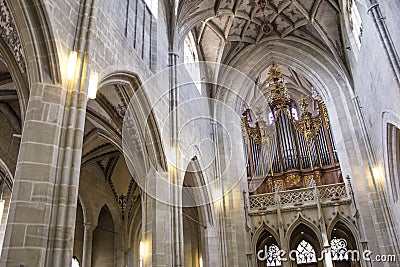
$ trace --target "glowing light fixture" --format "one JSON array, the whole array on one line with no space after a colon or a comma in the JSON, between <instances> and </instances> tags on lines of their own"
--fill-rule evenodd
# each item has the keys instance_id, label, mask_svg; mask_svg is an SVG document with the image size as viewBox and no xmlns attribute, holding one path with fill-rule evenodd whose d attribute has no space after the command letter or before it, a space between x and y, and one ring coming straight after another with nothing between
<instances>
[{"instance_id":1,"label":"glowing light fixture","mask_svg":"<svg viewBox=\"0 0 400 267\"><path fill-rule=\"evenodd\" d=\"M383 180L384 174L383 176L383 171L380 165L377 165L373 166L372 170L374 177L375 180L379 182L382 182Z\"/></svg>"},{"instance_id":2,"label":"glowing light fixture","mask_svg":"<svg viewBox=\"0 0 400 267\"><path fill-rule=\"evenodd\" d=\"M74 78L75 74L76 65L77 61L77 52L75 51L71 51L69 55L68 62L67 74L67 78L68 80L72 80Z\"/></svg>"},{"instance_id":3,"label":"glowing light fixture","mask_svg":"<svg viewBox=\"0 0 400 267\"><path fill-rule=\"evenodd\" d=\"M139 248L139 254L140 260L143 260L145 251L145 247L143 241L140 241Z\"/></svg>"},{"instance_id":4,"label":"glowing light fixture","mask_svg":"<svg viewBox=\"0 0 400 267\"><path fill-rule=\"evenodd\" d=\"M139 246L139 266L142 267L143 267L143 260L145 253L145 246L143 241L140 241Z\"/></svg>"},{"instance_id":5,"label":"glowing light fixture","mask_svg":"<svg viewBox=\"0 0 400 267\"><path fill-rule=\"evenodd\" d=\"M89 83L88 94L88 98L91 99L95 99L97 94L98 82L98 73L94 72L92 72L90 78Z\"/></svg>"},{"instance_id":6,"label":"glowing light fixture","mask_svg":"<svg viewBox=\"0 0 400 267\"><path fill-rule=\"evenodd\" d=\"M203 260L201 256L199 259L199 267L203 267Z\"/></svg>"}]
</instances>

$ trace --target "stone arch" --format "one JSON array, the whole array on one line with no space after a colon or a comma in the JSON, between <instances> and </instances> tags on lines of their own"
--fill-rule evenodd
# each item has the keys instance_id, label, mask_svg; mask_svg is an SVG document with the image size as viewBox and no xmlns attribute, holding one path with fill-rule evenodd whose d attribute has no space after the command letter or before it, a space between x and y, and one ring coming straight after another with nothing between
<instances>
[{"instance_id":1,"label":"stone arch","mask_svg":"<svg viewBox=\"0 0 400 267\"><path fill-rule=\"evenodd\" d=\"M304 240L312 246L315 251L317 258L321 256L322 251L323 247L321 238L321 234L317 227L311 223L307 220L301 217L299 217L297 221L293 223L287 232L287 236L288 248L290 252L295 251L302 240ZM322 262L317 262L318 266L322 266Z\"/></svg>"},{"instance_id":2,"label":"stone arch","mask_svg":"<svg viewBox=\"0 0 400 267\"><path fill-rule=\"evenodd\" d=\"M87 204L85 198L81 195L83 194L78 193L78 202L80 205L82 209L83 214L84 222L85 223L89 222L89 220L87 212Z\"/></svg>"},{"instance_id":3,"label":"stone arch","mask_svg":"<svg viewBox=\"0 0 400 267\"><path fill-rule=\"evenodd\" d=\"M150 160L150 163L145 163L147 169L149 164L160 167L165 170L167 166L164 150L164 145L161 140L157 118L151 109L150 104L147 98L148 96L140 89L143 84L142 80L138 74L127 70L109 70L101 79L98 86L99 90L107 86L114 85L121 85L124 89L124 96L128 102L128 107L135 108L136 113L132 117L135 121L137 126L146 127L139 132L146 134L140 134L140 139ZM116 140L122 149L123 136L119 136ZM89 116L95 119L96 115L93 111L89 111ZM146 118L142 117L137 117L147 113L150 115ZM138 123L138 121L145 122L145 126L143 123ZM140 100L140 104L138 101L130 102L136 100ZM132 99L134 95L136 99ZM143 161L141 163L143 166Z\"/></svg>"},{"instance_id":4,"label":"stone arch","mask_svg":"<svg viewBox=\"0 0 400 267\"><path fill-rule=\"evenodd\" d=\"M3 204L3 210L0 219L0 249L2 249L5 235L6 232L7 220L10 208L13 180L13 176L5 162L0 158L0 188L1 200L4 201Z\"/></svg>"},{"instance_id":5,"label":"stone arch","mask_svg":"<svg viewBox=\"0 0 400 267\"><path fill-rule=\"evenodd\" d=\"M22 0L20 1L7 1L11 12L14 18L22 18L15 20L15 22L21 41L26 60L26 66L29 82L29 84L40 83L61 84L61 73L59 61L59 55L56 44L56 40L45 2L38 2L33 5L29 0ZM28 34L20 34L23 32Z\"/></svg>"},{"instance_id":6,"label":"stone arch","mask_svg":"<svg viewBox=\"0 0 400 267\"><path fill-rule=\"evenodd\" d=\"M119 208L116 203L115 199L110 196L109 198L104 199L93 207L93 212L95 216L94 219L94 223L98 224L97 223L101 211L103 207L107 208L111 216L114 223L115 232L120 232L123 228L123 222L121 217L119 213Z\"/></svg>"},{"instance_id":7,"label":"stone arch","mask_svg":"<svg viewBox=\"0 0 400 267\"><path fill-rule=\"evenodd\" d=\"M197 187L205 190L201 190L201 196L197 195L194 196L194 200L198 206L197 207L201 211L199 215L201 220L206 223L210 225L216 225L215 217L216 218L215 210L213 209L213 205L211 205L212 198L211 197L212 192L210 192L208 187L205 186L209 184L209 181L204 173L204 168L203 170L201 159L200 161L198 156L194 156L187 166L185 176L187 174L191 174L193 179L192 179L190 184L185 184L185 177L183 177L182 184L184 188L185 186L192 187Z\"/></svg>"},{"instance_id":8,"label":"stone arch","mask_svg":"<svg viewBox=\"0 0 400 267\"><path fill-rule=\"evenodd\" d=\"M291 239L295 231L299 229L299 226L303 226L309 229L310 229L311 233L316 236L316 241L315 245L318 244L318 249L321 250L323 242L321 237L322 235L320 231L317 226L308 220L306 219L301 215L299 215L297 219L293 222L287 230L286 233L286 241L289 249L291 248L290 243L291 243Z\"/></svg>"},{"instance_id":9,"label":"stone arch","mask_svg":"<svg viewBox=\"0 0 400 267\"><path fill-rule=\"evenodd\" d=\"M90 140L84 140L83 148L84 147L92 140L94 140L98 138L104 139L104 140L112 145L122 154L123 154L122 143L121 145L122 141L121 138L118 136L116 136L106 131L106 130L99 129L95 131L94 134L89 137ZM82 165L86 164L84 163L84 161Z\"/></svg>"},{"instance_id":10,"label":"stone arch","mask_svg":"<svg viewBox=\"0 0 400 267\"><path fill-rule=\"evenodd\" d=\"M265 246L269 247L269 246L273 244L278 246L280 250L282 247L281 241L278 234L273 229L263 222L262 226L259 227L252 238L252 244L253 250L256 256L253 263L256 266L265 266L266 263L258 259L260 249L261 250L263 250L265 256Z\"/></svg>"},{"instance_id":11,"label":"stone arch","mask_svg":"<svg viewBox=\"0 0 400 267\"><path fill-rule=\"evenodd\" d=\"M93 240L92 261L92 265L97 266L114 266L116 263L116 252L117 244L116 233L118 232L116 229L116 223L113 217L112 212L107 204L102 206L99 212L98 221L97 225L93 233Z\"/></svg>"},{"instance_id":12,"label":"stone arch","mask_svg":"<svg viewBox=\"0 0 400 267\"><path fill-rule=\"evenodd\" d=\"M362 250L362 246L359 239L355 229L354 228L351 223L349 223L346 219L339 215L331 223L328 229L328 239L331 245L333 238L344 239L346 242L346 249L353 251L358 251L361 256ZM350 253L349 256L349 260L340 261L341 266L360 266L360 261L358 261L357 256ZM359 257L359 258L362 262L364 260ZM355 257L355 259L351 259L351 257Z\"/></svg>"},{"instance_id":13,"label":"stone arch","mask_svg":"<svg viewBox=\"0 0 400 267\"><path fill-rule=\"evenodd\" d=\"M10 189L12 188L13 180L14 180L13 175L9 169L6 163L0 158L0 176L3 180L4 178L7 185Z\"/></svg>"},{"instance_id":14,"label":"stone arch","mask_svg":"<svg viewBox=\"0 0 400 267\"><path fill-rule=\"evenodd\" d=\"M355 226L351 221L339 214L336 214L336 215L330 223L327 228L328 240L330 240L334 228L337 223L342 223L348 230L348 231L354 238L356 241L358 247L359 243L359 234Z\"/></svg>"},{"instance_id":15,"label":"stone arch","mask_svg":"<svg viewBox=\"0 0 400 267\"><path fill-rule=\"evenodd\" d=\"M177 25L178 29L177 38L177 42L179 45L191 29L192 30L198 22L209 19L210 18L215 16L216 15L214 9L209 8L211 9L204 10L198 13L192 14L189 20L182 20L186 17L183 15L178 17ZM200 1L190 1L193 2L193 6L198 5ZM209 2L209 6L213 6L213 1L207 1ZM187 1L180 1L181 3L188 4Z\"/></svg>"},{"instance_id":16,"label":"stone arch","mask_svg":"<svg viewBox=\"0 0 400 267\"><path fill-rule=\"evenodd\" d=\"M261 236L263 232L267 231L267 232L271 234L278 243L279 246L283 246L281 245L281 241L278 234L273 228L269 226L264 222L263 222L261 226L254 232L254 234L252 238L253 248L256 248L257 243Z\"/></svg>"},{"instance_id":17,"label":"stone arch","mask_svg":"<svg viewBox=\"0 0 400 267\"><path fill-rule=\"evenodd\" d=\"M14 57L11 53L8 47L0 37L0 57L7 67L10 72L13 81L16 85L17 92L18 98L21 114L21 123L20 127L21 129L24 121L25 114L27 107L29 95L29 89L26 74L23 74Z\"/></svg>"}]
</instances>

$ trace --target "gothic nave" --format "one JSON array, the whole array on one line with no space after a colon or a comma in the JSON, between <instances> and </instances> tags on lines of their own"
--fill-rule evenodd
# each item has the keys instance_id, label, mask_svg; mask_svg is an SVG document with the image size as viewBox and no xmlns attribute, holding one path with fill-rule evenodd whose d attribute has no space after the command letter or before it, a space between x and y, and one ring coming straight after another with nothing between
<instances>
[{"instance_id":1,"label":"gothic nave","mask_svg":"<svg viewBox=\"0 0 400 267\"><path fill-rule=\"evenodd\" d=\"M0 0L0 250L0 267L239 267L302 266L337 267L400 266L400 29L400 0Z\"/></svg>"}]
</instances>

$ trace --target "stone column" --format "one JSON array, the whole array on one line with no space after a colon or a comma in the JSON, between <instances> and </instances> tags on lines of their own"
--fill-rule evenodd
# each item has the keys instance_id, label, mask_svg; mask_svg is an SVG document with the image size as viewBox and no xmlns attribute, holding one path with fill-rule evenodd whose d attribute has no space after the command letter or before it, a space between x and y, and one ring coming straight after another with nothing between
<instances>
[{"instance_id":1,"label":"stone column","mask_svg":"<svg viewBox=\"0 0 400 267\"><path fill-rule=\"evenodd\" d=\"M162 202L157 199L153 198L153 196L162 196L167 197L170 193L170 188L166 186L156 186L159 182L157 180L162 178L156 178L154 179L148 179L145 192L142 196L142 241L144 245L143 266L147 267L156 266L163 266L168 267L173 266L172 245L171 220L171 209L169 205ZM168 177L168 173L164 173L163 176ZM157 177L155 173L153 177Z\"/></svg>"},{"instance_id":2,"label":"stone column","mask_svg":"<svg viewBox=\"0 0 400 267\"><path fill-rule=\"evenodd\" d=\"M371 7L370 5L367 12L372 16L373 21L375 25L384 49L387 56L387 59L389 63L394 75L394 79L397 83L397 87L400 88L400 59L395 46L387 25L385 20L385 16L382 13L381 9L377 0L370 0Z\"/></svg>"},{"instance_id":3,"label":"stone column","mask_svg":"<svg viewBox=\"0 0 400 267\"><path fill-rule=\"evenodd\" d=\"M60 85L42 83L32 84L26 115L15 176L14 185L0 266L18 266L22 264L28 267L54 266L55 261L60 266L71 264L75 222L75 217L69 214L75 214L77 201L81 145L83 134L83 125L79 123L85 115L85 109L76 104L72 109L71 103L75 99L82 99L81 93L74 91L68 91Z\"/></svg>"},{"instance_id":4,"label":"stone column","mask_svg":"<svg viewBox=\"0 0 400 267\"><path fill-rule=\"evenodd\" d=\"M172 164L177 166L170 166L170 171L169 175L171 183L170 192L173 205L170 206L171 218L172 248L173 258L173 262L172 266L183 266L184 262L183 226L182 211L182 193L178 186L181 184L181 177L179 167L180 160L179 139L179 97L180 93L177 72L177 66L178 54L170 51L169 56L170 73L169 71L170 78L169 85L170 107L170 123L171 127L170 131L170 146L172 151L171 155L175 155L175 158L171 158Z\"/></svg>"},{"instance_id":5,"label":"stone column","mask_svg":"<svg viewBox=\"0 0 400 267\"><path fill-rule=\"evenodd\" d=\"M84 232L83 252L82 263L82 267L91 267L92 250L93 242L93 233L96 227L96 225L90 224L85 224L84 227L85 227Z\"/></svg>"},{"instance_id":6,"label":"stone column","mask_svg":"<svg viewBox=\"0 0 400 267\"><path fill-rule=\"evenodd\" d=\"M281 201L279 193L279 190L275 189L275 197L277 205L277 215L278 221L277 219L278 226L278 230L281 247L279 248L284 251L289 252L290 250L287 245L285 241L285 232L283 219L281 207ZM290 266L290 262L288 261L282 261L282 266L284 267L288 267Z\"/></svg>"}]
</instances>

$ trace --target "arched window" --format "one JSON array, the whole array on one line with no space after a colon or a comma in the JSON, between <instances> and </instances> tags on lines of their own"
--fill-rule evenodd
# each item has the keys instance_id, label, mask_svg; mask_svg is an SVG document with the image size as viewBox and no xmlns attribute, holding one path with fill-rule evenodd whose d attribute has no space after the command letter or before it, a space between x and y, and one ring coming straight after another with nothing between
<instances>
[{"instance_id":1,"label":"arched window","mask_svg":"<svg viewBox=\"0 0 400 267\"><path fill-rule=\"evenodd\" d=\"M184 41L184 63L195 63L199 61L196 45L192 32L189 32ZM201 77L200 76L199 64L187 64L186 67L191 76L194 81L197 81L196 86L200 94L202 93L201 87L201 83L199 83Z\"/></svg>"},{"instance_id":2,"label":"arched window","mask_svg":"<svg viewBox=\"0 0 400 267\"><path fill-rule=\"evenodd\" d=\"M274 123L274 115L272 111L271 110L268 114L268 119L269 125L273 125Z\"/></svg>"},{"instance_id":3,"label":"arched window","mask_svg":"<svg viewBox=\"0 0 400 267\"><path fill-rule=\"evenodd\" d=\"M350 21L350 25L352 32L354 38L357 45L357 48L360 50L363 31L363 29L361 17L359 11L355 2L355 0L351 0L350 2L349 0L349 9Z\"/></svg>"},{"instance_id":4,"label":"arched window","mask_svg":"<svg viewBox=\"0 0 400 267\"><path fill-rule=\"evenodd\" d=\"M77 258L77 257L74 256L72 259L72 265L70 266L75 267L80 267L80 264Z\"/></svg>"},{"instance_id":5,"label":"arched window","mask_svg":"<svg viewBox=\"0 0 400 267\"><path fill-rule=\"evenodd\" d=\"M198 60L198 56L196 48L196 46L192 32L189 32L184 41L184 63L190 63L197 62Z\"/></svg>"},{"instance_id":6,"label":"arched window","mask_svg":"<svg viewBox=\"0 0 400 267\"><path fill-rule=\"evenodd\" d=\"M331 241L331 248L332 260L337 261L346 261L349 259L348 255L347 242L346 240L342 238L338 238L334 237Z\"/></svg>"},{"instance_id":7,"label":"arched window","mask_svg":"<svg viewBox=\"0 0 400 267\"><path fill-rule=\"evenodd\" d=\"M400 183L400 164L398 163L400 160L400 131L397 127L392 124L388 124L387 131L387 148L388 162L388 166L390 181L388 184L389 191L393 202L396 203L399 201Z\"/></svg>"},{"instance_id":8,"label":"arched window","mask_svg":"<svg viewBox=\"0 0 400 267\"><path fill-rule=\"evenodd\" d=\"M297 121L299 120L298 112L296 108L294 107L291 108L291 113L294 120Z\"/></svg>"},{"instance_id":9,"label":"arched window","mask_svg":"<svg viewBox=\"0 0 400 267\"><path fill-rule=\"evenodd\" d=\"M311 244L304 240L302 240L297 247L296 252L296 260L297 264L302 264L313 263L317 262L316 253L314 249L311 245Z\"/></svg>"},{"instance_id":10,"label":"arched window","mask_svg":"<svg viewBox=\"0 0 400 267\"><path fill-rule=\"evenodd\" d=\"M281 263L280 250L278 246L274 244L273 244L268 247L267 255L266 264L267 267L274 266L281 266Z\"/></svg>"}]
</instances>

